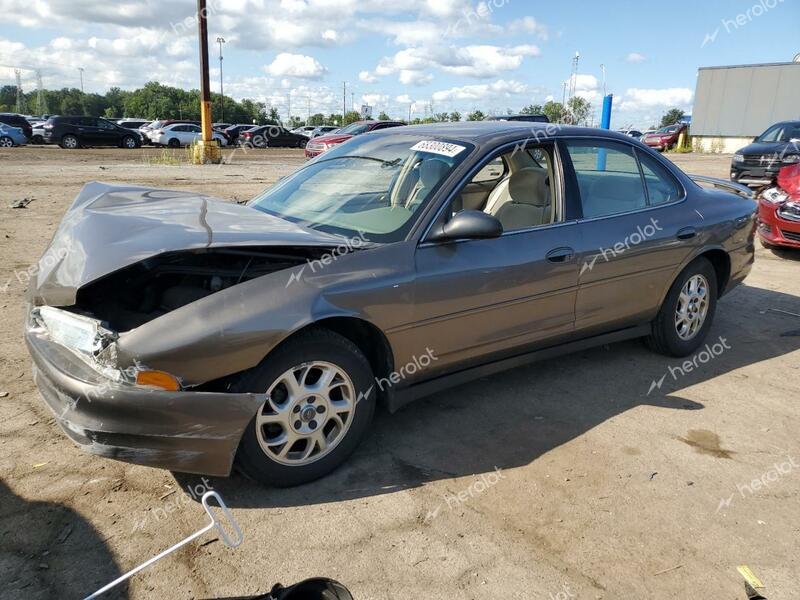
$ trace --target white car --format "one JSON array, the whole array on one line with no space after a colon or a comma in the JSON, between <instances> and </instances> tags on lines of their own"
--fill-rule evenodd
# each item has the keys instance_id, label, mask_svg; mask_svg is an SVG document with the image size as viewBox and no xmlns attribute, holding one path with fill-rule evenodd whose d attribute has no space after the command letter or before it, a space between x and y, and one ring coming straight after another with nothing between
<instances>
[{"instance_id":1,"label":"white car","mask_svg":"<svg viewBox=\"0 0 800 600\"><path fill-rule=\"evenodd\" d=\"M162 146L166 146L175 148L194 144L202 139L202 130L199 125L177 123L150 130L147 134L152 144ZM227 145L227 139L221 134L214 131L212 138L218 141L221 146Z\"/></svg>"},{"instance_id":2,"label":"white car","mask_svg":"<svg viewBox=\"0 0 800 600\"><path fill-rule=\"evenodd\" d=\"M312 133L316 128L316 126L301 126L291 130L291 132L296 134L303 135L310 138Z\"/></svg>"}]
</instances>

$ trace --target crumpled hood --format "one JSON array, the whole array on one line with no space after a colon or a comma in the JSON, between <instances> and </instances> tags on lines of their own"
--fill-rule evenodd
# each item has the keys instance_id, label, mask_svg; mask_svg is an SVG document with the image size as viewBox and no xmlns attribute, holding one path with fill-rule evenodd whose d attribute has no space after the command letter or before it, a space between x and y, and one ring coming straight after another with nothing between
<instances>
[{"instance_id":1,"label":"crumpled hood","mask_svg":"<svg viewBox=\"0 0 800 600\"><path fill-rule=\"evenodd\" d=\"M193 193L132 186L123 186L92 182L84 187L66 213L47 250L39 262L37 273L28 293L32 303L64 306L73 305L79 288L108 274L145 259L170 251L237 246L334 246L342 241L338 237L304 228L252 208Z\"/></svg>"}]
</instances>

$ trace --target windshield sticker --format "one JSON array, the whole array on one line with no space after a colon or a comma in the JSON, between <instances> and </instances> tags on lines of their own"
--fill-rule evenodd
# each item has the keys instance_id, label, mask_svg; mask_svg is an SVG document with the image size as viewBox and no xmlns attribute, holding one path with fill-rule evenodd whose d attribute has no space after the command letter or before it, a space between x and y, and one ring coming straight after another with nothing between
<instances>
[{"instance_id":1,"label":"windshield sticker","mask_svg":"<svg viewBox=\"0 0 800 600\"><path fill-rule=\"evenodd\" d=\"M464 146L440 141L421 141L412 147L411 150L436 154L453 158L466 149Z\"/></svg>"}]
</instances>

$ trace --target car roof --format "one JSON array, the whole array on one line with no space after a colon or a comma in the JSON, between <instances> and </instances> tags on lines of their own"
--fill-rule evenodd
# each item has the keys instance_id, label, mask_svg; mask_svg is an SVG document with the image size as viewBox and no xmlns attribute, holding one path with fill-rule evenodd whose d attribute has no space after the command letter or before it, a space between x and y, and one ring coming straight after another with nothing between
<instances>
[{"instance_id":1,"label":"car roof","mask_svg":"<svg viewBox=\"0 0 800 600\"><path fill-rule=\"evenodd\" d=\"M428 135L432 137L452 138L481 145L489 143L501 143L518 139L525 136L539 139L568 136L583 136L623 140L630 144L630 137L617 132L603 129L546 123L511 121L470 121L466 122L426 124L406 126L401 128L389 128L374 132L370 135L388 135L399 134L403 132L412 132L416 135Z\"/></svg>"}]
</instances>

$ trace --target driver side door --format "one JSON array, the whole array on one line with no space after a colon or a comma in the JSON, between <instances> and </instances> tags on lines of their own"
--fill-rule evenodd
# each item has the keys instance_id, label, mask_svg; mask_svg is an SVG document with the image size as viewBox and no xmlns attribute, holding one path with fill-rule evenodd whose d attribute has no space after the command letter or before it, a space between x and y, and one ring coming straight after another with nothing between
<instances>
[{"instance_id":1,"label":"driver side door","mask_svg":"<svg viewBox=\"0 0 800 600\"><path fill-rule=\"evenodd\" d=\"M549 194L550 212L517 207L514 219L505 221L503 234L496 238L420 243L415 254L415 287L414 328L395 337L404 357L427 347L434 351L437 361L431 365L437 371L459 368L520 352L528 348L553 344L570 336L574 329L574 309L577 291L578 269L574 248L578 247L576 222L563 220L563 189L554 146L540 143L537 148L547 159L545 176L532 179L540 184L525 188L526 177L518 175L513 187L515 203L536 205L536 195ZM453 214L464 209L456 203L463 192L480 183L473 180L476 174L484 174L493 159L485 162L453 197L457 200L445 209ZM511 176L531 168L517 156L515 160L509 154L502 157L511 164Z\"/></svg>"}]
</instances>

